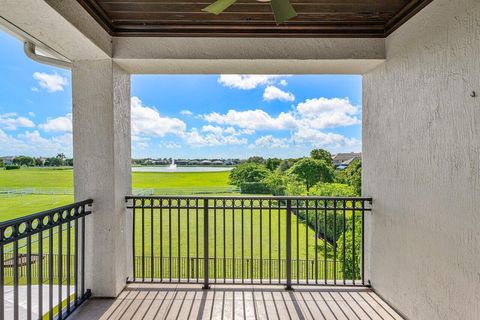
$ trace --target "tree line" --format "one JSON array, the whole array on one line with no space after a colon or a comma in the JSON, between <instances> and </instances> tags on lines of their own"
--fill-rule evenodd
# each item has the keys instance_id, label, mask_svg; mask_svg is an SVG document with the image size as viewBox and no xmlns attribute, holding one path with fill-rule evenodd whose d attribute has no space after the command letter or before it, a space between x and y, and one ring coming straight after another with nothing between
<instances>
[{"instance_id":1,"label":"tree line","mask_svg":"<svg viewBox=\"0 0 480 320\"><path fill-rule=\"evenodd\" d=\"M62 152L54 157L41 158L43 157L38 157L22 156L24 155L14 157L11 166L9 163L8 165L4 163L4 160L0 159L0 167L6 167L11 169L18 168L23 166L30 167L44 167L42 166L50 167L73 166L73 158L67 158Z\"/></svg>"},{"instance_id":2,"label":"tree line","mask_svg":"<svg viewBox=\"0 0 480 320\"><path fill-rule=\"evenodd\" d=\"M344 170L339 170L334 167L332 156L328 151L321 149L313 149L308 157L292 159L285 159L252 157L232 170L229 176L229 183L238 186L243 194L268 194L282 196L313 196L336 197L352 197L361 196L361 160L354 160ZM345 276L359 278L360 274L361 244L361 219L359 213L353 218L353 212L345 215L336 213L332 210L328 210L326 215L307 215L305 211L300 210L295 212L298 218L316 232L317 236L338 248L342 248L345 240L345 258L341 249L337 253L338 261L345 259ZM353 252L353 227L355 223L355 256Z\"/></svg>"}]
</instances>

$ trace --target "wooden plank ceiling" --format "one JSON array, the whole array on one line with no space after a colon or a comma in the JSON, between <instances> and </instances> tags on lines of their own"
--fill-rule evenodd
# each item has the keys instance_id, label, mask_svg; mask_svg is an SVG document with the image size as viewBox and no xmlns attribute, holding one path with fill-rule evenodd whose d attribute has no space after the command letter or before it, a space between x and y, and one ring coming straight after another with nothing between
<instances>
[{"instance_id":1,"label":"wooden plank ceiling","mask_svg":"<svg viewBox=\"0 0 480 320\"><path fill-rule=\"evenodd\" d=\"M189 0L77 0L112 36L202 36L215 37L230 36L253 37L385 37L433 0L289 0L299 15L282 25L276 25L270 4L253 0L239 0L224 12L217 16L200 10L216 0L193 1Z\"/></svg>"}]
</instances>

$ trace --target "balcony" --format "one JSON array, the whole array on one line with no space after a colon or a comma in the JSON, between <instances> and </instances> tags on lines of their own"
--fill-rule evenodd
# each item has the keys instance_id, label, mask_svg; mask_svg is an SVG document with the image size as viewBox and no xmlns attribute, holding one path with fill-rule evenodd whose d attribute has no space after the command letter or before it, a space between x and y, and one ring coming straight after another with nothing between
<instances>
[{"instance_id":1,"label":"balcony","mask_svg":"<svg viewBox=\"0 0 480 320\"><path fill-rule=\"evenodd\" d=\"M371 213L371 198L268 197L130 196L125 201L132 220L131 239L131 272L126 287L117 299L89 301L72 317L78 319L111 318L135 318L218 317L224 318L235 317L283 318L286 314L296 318L316 318L319 312L327 317L354 316L361 319L383 314L396 318L400 317L368 287L364 274L364 216ZM5 302L5 318L54 317L62 318L67 316L90 297L90 290L85 287L85 219L95 212L88 208L93 202L89 200L3 223L0 227L3 237L0 249L0 280L5 289L0 294Z\"/></svg>"},{"instance_id":2,"label":"balcony","mask_svg":"<svg viewBox=\"0 0 480 320\"><path fill-rule=\"evenodd\" d=\"M93 208L84 203L1 224L0 281L0 319L23 318L27 311L34 318L64 317L82 304L82 314L103 301L86 298L110 298L116 317L128 318L136 312L144 285L161 293L170 290L167 310L161 305L162 293L152 305L161 314L176 316L186 302L196 300L204 315L218 315L228 295L238 297L244 284L256 299L254 304L260 318L263 308L255 293L276 296L275 302L287 301L287 297L296 297L293 308L299 318L309 318L309 310L322 307L326 318L344 318L356 309L363 318L389 318L379 305L369 309L363 300L346 300L351 296L371 297L383 306L371 289L410 319L477 319L480 313L479 248L480 162L479 99L480 49L478 45L480 4L474 0L351 1L347 6L343 1L306 2L299 7L300 20L281 26L251 18L251 11L241 7L252 5L238 1L226 15L238 24L224 24L225 15L209 16L191 6L170 1L108 1L92 0L64 1L38 0L26 2L0 0L0 24L26 42L28 55L40 62L72 68L72 127L74 163L74 192L76 201L93 198ZM245 198L243 203L219 202L194 198L183 207L182 201L166 197L160 199L130 198L125 206L125 196L131 194L131 74L197 74L362 74L362 194L375 200L371 213L356 204L362 200L339 200L333 219L322 232L319 225L302 223L303 214L322 216L323 200L293 199L256 204ZM342 242L333 234L343 227L343 203L347 212L355 210L356 223L344 227L353 234ZM269 250L268 211L280 218L280 238L271 237L273 249ZM224 295L225 299L186 299L180 289L210 297L224 290L236 291ZM319 307L301 301L302 290L314 290ZM285 316L278 305L265 300L271 315ZM251 206L262 227L251 233ZM223 223L223 216L235 218L235 228ZM268 20L271 10L252 16ZM356 304L338 303L330 294ZM312 19L308 28L300 19ZM102 307L107 316L113 309ZM66 313L61 316L57 303ZM269 4L254 4L257 9Z\"/></svg>"}]
</instances>

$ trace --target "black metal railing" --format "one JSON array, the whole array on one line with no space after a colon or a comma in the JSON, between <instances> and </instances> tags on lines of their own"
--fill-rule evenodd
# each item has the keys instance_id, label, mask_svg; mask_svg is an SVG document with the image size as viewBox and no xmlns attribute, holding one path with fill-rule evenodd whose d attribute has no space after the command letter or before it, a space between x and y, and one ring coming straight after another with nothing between
<instances>
[{"instance_id":1,"label":"black metal railing","mask_svg":"<svg viewBox=\"0 0 480 320\"><path fill-rule=\"evenodd\" d=\"M366 285L364 273L364 213L371 210L371 198L284 197L164 196L128 196L127 208L131 209L133 222L132 243L133 274L128 280L134 282L173 282L202 283L206 289L211 284L225 283L234 284L240 283L281 284L290 289L293 284L340 285Z\"/></svg>"},{"instance_id":2,"label":"black metal railing","mask_svg":"<svg viewBox=\"0 0 480 320\"><path fill-rule=\"evenodd\" d=\"M90 296L90 291L85 288L84 276L85 264L85 217L91 213L89 209L93 201L87 200L58 208L0 223L0 319L61 319L67 316L86 299Z\"/></svg>"}]
</instances>

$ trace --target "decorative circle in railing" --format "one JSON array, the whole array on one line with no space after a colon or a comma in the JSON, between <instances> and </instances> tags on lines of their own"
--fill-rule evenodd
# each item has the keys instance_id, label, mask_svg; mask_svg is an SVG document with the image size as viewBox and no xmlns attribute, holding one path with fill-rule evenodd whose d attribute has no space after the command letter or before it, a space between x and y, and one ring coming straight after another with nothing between
<instances>
[{"instance_id":1,"label":"decorative circle in railing","mask_svg":"<svg viewBox=\"0 0 480 320\"><path fill-rule=\"evenodd\" d=\"M3 232L3 237L4 239L8 239L12 237L14 234L14 227L12 226L8 227L6 227Z\"/></svg>"}]
</instances>

